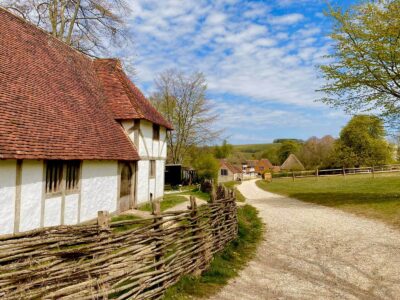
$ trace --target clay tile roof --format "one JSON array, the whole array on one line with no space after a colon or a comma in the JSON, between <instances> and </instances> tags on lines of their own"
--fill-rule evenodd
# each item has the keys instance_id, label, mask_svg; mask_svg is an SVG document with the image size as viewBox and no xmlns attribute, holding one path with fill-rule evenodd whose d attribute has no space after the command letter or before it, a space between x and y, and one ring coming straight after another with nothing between
<instances>
[{"instance_id":1,"label":"clay tile roof","mask_svg":"<svg viewBox=\"0 0 400 300\"><path fill-rule=\"evenodd\" d=\"M110 112L96 72L93 60L56 39L42 30L30 24L0 7L0 158L5 159L90 159L135 160L139 159L137 151L119 124L114 119Z\"/></svg>"},{"instance_id":2,"label":"clay tile roof","mask_svg":"<svg viewBox=\"0 0 400 300\"><path fill-rule=\"evenodd\" d=\"M94 61L96 70L108 99L107 103L113 113L115 119L144 119L163 126L171 130L172 126L151 104L144 96L141 92L129 79L123 71L119 60L115 59L98 59Z\"/></svg>"},{"instance_id":3,"label":"clay tile roof","mask_svg":"<svg viewBox=\"0 0 400 300\"><path fill-rule=\"evenodd\" d=\"M242 172L241 168L235 166L226 161L227 160L222 159L221 161L220 159L220 167L223 167L229 169L231 172L236 174L237 173L242 173Z\"/></svg>"},{"instance_id":4,"label":"clay tile roof","mask_svg":"<svg viewBox=\"0 0 400 300\"><path fill-rule=\"evenodd\" d=\"M271 162L267 159L262 159L259 161L259 165L263 165L269 167L267 168L272 168L273 166Z\"/></svg>"}]
</instances>

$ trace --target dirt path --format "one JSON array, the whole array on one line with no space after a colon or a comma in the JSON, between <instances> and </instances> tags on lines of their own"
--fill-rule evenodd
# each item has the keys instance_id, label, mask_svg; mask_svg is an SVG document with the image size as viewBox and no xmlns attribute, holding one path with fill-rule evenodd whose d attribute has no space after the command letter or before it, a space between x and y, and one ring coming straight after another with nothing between
<instances>
[{"instance_id":1,"label":"dirt path","mask_svg":"<svg viewBox=\"0 0 400 300\"><path fill-rule=\"evenodd\" d=\"M213 299L388 299L400 299L400 231L394 230L379 222L362 218L330 208L309 204L263 191L256 186L254 181L245 181L239 188L251 204L259 209L261 216L267 225L265 240L259 248L255 259Z\"/></svg>"}]
</instances>

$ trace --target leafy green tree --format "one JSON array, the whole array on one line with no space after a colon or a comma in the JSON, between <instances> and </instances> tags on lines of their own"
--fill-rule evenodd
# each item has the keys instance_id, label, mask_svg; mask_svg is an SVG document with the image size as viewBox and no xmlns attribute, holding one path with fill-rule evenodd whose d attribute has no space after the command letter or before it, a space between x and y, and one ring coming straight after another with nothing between
<instances>
[{"instance_id":1,"label":"leafy green tree","mask_svg":"<svg viewBox=\"0 0 400 300\"><path fill-rule=\"evenodd\" d=\"M320 67L327 83L320 90L326 95L320 100L335 107L342 107L348 112L354 113L354 111L366 112L372 110L381 112L381 116L392 122L395 127L399 126L400 106L400 23L400 0L382 1L369 1L356 5L345 11L339 8L331 8L326 14L333 20L334 26L330 36L335 45L333 52L329 57L329 63Z\"/></svg>"},{"instance_id":2,"label":"leafy green tree","mask_svg":"<svg viewBox=\"0 0 400 300\"><path fill-rule=\"evenodd\" d=\"M231 144L228 144L227 140L224 140L221 146L215 146L215 157L219 159L223 159L228 157L231 153L232 155L233 147Z\"/></svg>"},{"instance_id":3,"label":"leafy green tree","mask_svg":"<svg viewBox=\"0 0 400 300\"><path fill-rule=\"evenodd\" d=\"M378 117L367 115L358 115L353 117L345 127L341 131L340 136L335 145L335 161L336 165L345 167L362 166L369 166L385 164L391 162L393 158L393 149L385 139L385 132L382 121Z\"/></svg>"},{"instance_id":4,"label":"leafy green tree","mask_svg":"<svg viewBox=\"0 0 400 300\"><path fill-rule=\"evenodd\" d=\"M277 148L270 147L262 152L260 156L260 159L267 159L274 165L278 165L280 164L280 160L278 156L278 153Z\"/></svg>"},{"instance_id":5,"label":"leafy green tree","mask_svg":"<svg viewBox=\"0 0 400 300\"><path fill-rule=\"evenodd\" d=\"M212 153L205 153L199 155L194 159L193 163L193 167L197 170L197 174L200 180L211 179L212 179L216 180L218 176L219 164L218 160L216 159Z\"/></svg>"},{"instance_id":6,"label":"leafy green tree","mask_svg":"<svg viewBox=\"0 0 400 300\"><path fill-rule=\"evenodd\" d=\"M300 149L300 145L298 142L290 140L283 142L278 150L278 156L280 164L281 164L287 159L290 154L297 154Z\"/></svg>"}]
</instances>

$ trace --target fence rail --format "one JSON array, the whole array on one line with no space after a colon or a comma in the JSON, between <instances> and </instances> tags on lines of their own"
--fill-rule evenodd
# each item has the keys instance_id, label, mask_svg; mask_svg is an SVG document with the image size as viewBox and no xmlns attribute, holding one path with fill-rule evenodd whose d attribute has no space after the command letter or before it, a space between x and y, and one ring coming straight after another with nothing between
<instances>
[{"instance_id":1,"label":"fence rail","mask_svg":"<svg viewBox=\"0 0 400 300\"><path fill-rule=\"evenodd\" d=\"M161 213L156 201L153 209L154 217L146 219L110 222L106 212L99 212L98 224L94 224L45 228L11 236L0 237L0 299L160 299L167 288L175 283L185 274L198 274L208 267L214 253L220 251L237 236L237 209L233 193L219 187L216 196L211 197L210 203L197 207L195 198L191 197L191 204L188 210Z\"/></svg>"},{"instance_id":2,"label":"fence rail","mask_svg":"<svg viewBox=\"0 0 400 300\"><path fill-rule=\"evenodd\" d=\"M339 176L355 175L360 174L371 174L371 176L375 176L375 174L384 173L391 173L400 172L400 164L395 164L391 165L386 165L369 167L349 168L325 169L320 169L300 171L291 171L275 173L272 174L272 178L289 178L296 179L294 178L316 177Z\"/></svg>"}]
</instances>

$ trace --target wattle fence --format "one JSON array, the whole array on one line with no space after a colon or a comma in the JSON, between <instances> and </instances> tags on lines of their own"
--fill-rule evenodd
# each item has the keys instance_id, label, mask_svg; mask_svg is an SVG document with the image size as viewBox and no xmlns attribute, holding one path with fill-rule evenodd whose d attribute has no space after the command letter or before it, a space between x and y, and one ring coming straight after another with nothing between
<instances>
[{"instance_id":1,"label":"wattle fence","mask_svg":"<svg viewBox=\"0 0 400 300\"><path fill-rule=\"evenodd\" d=\"M0 299L160 299L167 288L176 283L183 275L190 274L198 275L209 266L214 253L221 251L229 242L236 238L238 229L237 216L237 209L233 193L221 188L208 204L197 207L195 199L191 196L191 204L188 210L160 213L157 201L153 210L154 216L148 219L128 220L110 222L107 212L100 212L97 224L49 227L10 236L0 237Z\"/></svg>"}]
</instances>

